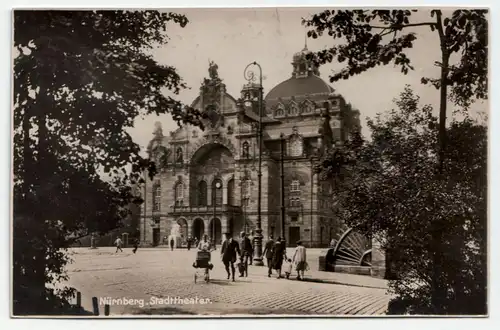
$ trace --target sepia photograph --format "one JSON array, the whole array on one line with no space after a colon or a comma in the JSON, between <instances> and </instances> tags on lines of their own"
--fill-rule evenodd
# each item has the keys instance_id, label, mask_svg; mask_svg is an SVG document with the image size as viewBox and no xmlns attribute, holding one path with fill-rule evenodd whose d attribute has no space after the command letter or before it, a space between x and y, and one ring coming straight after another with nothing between
<instances>
[{"instance_id":1,"label":"sepia photograph","mask_svg":"<svg viewBox=\"0 0 500 330\"><path fill-rule=\"evenodd\" d=\"M89 318L230 318L444 316L488 317L488 232L489 10L485 8L422 7L398 8L247 7L241 8L101 9L16 9L12 11L11 188L10 317Z\"/></svg>"}]
</instances>

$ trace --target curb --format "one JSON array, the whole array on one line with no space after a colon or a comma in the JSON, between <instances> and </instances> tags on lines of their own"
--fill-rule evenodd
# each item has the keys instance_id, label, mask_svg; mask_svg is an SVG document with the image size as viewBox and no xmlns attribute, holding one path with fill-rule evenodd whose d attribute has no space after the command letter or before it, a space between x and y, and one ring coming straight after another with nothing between
<instances>
[{"instance_id":1,"label":"curb","mask_svg":"<svg viewBox=\"0 0 500 330\"><path fill-rule=\"evenodd\" d=\"M341 282L333 280L314 278L305 278L301 281L303 282L322 283L327 284L342 285L356 287L370 288L375 289L386 290L389 288L385 288L378 286L370 285L366 285L349 283Z\"/></svg>"}]
</instances>

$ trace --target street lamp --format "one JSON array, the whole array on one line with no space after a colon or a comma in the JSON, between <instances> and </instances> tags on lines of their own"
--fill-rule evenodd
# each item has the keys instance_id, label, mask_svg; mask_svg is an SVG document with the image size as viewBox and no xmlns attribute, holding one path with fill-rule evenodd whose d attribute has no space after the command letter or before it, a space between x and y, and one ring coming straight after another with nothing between
<instances>
[{"instance_id":1,"label":"street lamp","mask_svg":"<svg viewBox=\"0 0 500 330\"><path fill-rule=\"evenodd\" d=\"M216 200L217 190L221 188L221 183L218 181L216 181L214 186L212 199L213 201L213 218L212 222L213 238L213 247L215 251L216 249Z\"/></svg>"},{"instance_id":2,"label":"street lamp","mask_svg":"<svg viewBox=\"0 0 500 330\"><path fill-rule=\"evenodd\" d=\"M285 235L285 194L284 173L284 152L285 138L284 133L280 133L280 171L281 187L280 191L281 203L281 235L284 239Z\"/></svg>"},{"instance_id":3,"label":"street lamp","mask_svg":"<svg viewBox=\"0 0 500 330\"><path fill-rule=\"evenodd\" d=\"M259 146L258 171L258 185L257 222L257 226L255 238L255 254L254 261L256 266L264 266L262 255L262 242L261 213L261 207L262 163L262 109L263 97L262 74L262 69L260 65L256 62L252 62L246 66L244 72L244 76L247 81L251 84L255 79L255 74L252 70L248 70L250 66L257 66L259 70L259 91L258 96L259 118L258 132Z\"/></svg>"},{"instance_id":4,"label":"street lamp","mask_svg":"<svg viewBox=\"0 0 500 330\"><path fill-rule=\"evenodd\" d=\"M246 212L247 210L248 196L245 196L243 199L243 204L244 202L243 208L244 206L244 230L246 234L247 232L247 216Z\"/></svg>"}]
</instances>

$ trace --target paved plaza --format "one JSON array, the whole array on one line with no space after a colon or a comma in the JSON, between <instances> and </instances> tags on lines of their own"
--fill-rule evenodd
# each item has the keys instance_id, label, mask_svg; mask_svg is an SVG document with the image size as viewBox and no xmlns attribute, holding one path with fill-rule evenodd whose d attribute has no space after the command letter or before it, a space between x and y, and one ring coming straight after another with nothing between
<instances>
[{"instance_id":1,"label":"paved plaza","mask_svg":"<svg viewBox=\"0 0 500 330\"><path fill-rule=\"evenodd\" d=\"M306 278L310 280L321 278L331 283L302 282L295 280L295 276L288 280L267 277L267 267L249 266L249 277L243 278L237 276L235 282L228 281L218 251L212 253L213 270L210 283L194 283L194 275L196 271L192 266L196 254L195 250L170 250L163 248L140 249L135 255L129 247L122 252L114 253L115 248L102 248L96 249L78 248L70 251L74 262L67 267L70 279L68 284L82 293L82 305L87 310L92 310L92 297L99 297L101 315L104 310L104 304L111 299L110 307L111 315L137 314L154 315L196 314L200 315L283 314L327 315L379 315L385 313L390 297L387 293L385 281L354 275L321 272L317 271L317 258L313 249L309 254L311 269Z\"/></svg>"}]
</instances>

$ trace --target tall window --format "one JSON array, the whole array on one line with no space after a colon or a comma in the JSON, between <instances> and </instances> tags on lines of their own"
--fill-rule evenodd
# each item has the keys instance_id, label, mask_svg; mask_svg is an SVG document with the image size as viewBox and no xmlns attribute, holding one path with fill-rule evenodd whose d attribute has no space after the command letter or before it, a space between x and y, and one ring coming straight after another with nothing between
<instances>
[{"instance_id":1,"label":"tall window","mask_svg":"<svg viewBox=\"0 0 500 330\"><path fill-rule=\"evenodd\" d=\"M294 103L293 102L290 106L289 113L293 116L298 115L298 108L296 104Z\"/></svg>"},{"instance_id":2,"label":"tall window","mask_svg":"<svg viewBox=\"0 0 500 330\"><path fill-rule=\"evenodd\" d=\"M184 192L184 187L183 183L178 183L175 187L175 193L176 205L180 206L181 205L183 204Z\"/></svg>"},{"instance_id":3,"label":"tall window","mask_svg":"<svg viewBox=\"0 0 500 330\"><path fill-rule=\"evenodd\" d=\"M161 187L160 185L156 185L154 188L153 193L153 211L160 211L161 209Z\"/></svg>"},{"instance_id":4,"label":"tall window","mask_svg":"<svg viewBox=\"0 0 500 330\"><path fill-rule=\"evenodd\" d=\"M197 188L198 201L197 201L199 206L206 206L207 204L207 183L204 181L200 181Z\"/></svg>"},{"instance_id":5,"label":"tall window","mask_svg":"<svg viewBox=\"0 0 500 330\"><path fill-rule=\"evenodd\" d=\"M249 143L246 141L245 141L242 146L242 157L245 158L249 158Z\"/></svg>"},{"instance_id":6,"label":"tall window","mask_svg":"<svg viewBox=\"0 0 500 330\"><path fill-rule=\"evenodd\" d=\"M215 179L212 184L212 199L215 198L215 205L219 206L222 205L223 200L223 196L222 192L223 188L222 181L219 179ZM217 187L217 182L219 186L219 188L217 188Z\"/></svg>"},{"instance_id":7,"label":"tall window","mask_svg":"<svg viewBox=\"0 0 500 330\"><path fill-rule=\"evenodd\" d=\"M176 152L176 162L180 164L184 163L183 162L183 153L182 148L178 148Z\"/></svg>"},{"instance_id":8,"label":"tall window","mask_svg":"<svg viewBox=\"0 0 500 330\"><path fill-rule=\"evenodd\" d=\"M228 183L227 191L228 203L230 205L235 205L234 192L234 179L230 179Z\"/></svg>"},{"instance_id":9,"label":"tall window","mask_svg":"<svg viewBox=\"0 0 500 330\"><path fill-rule=\"evenodd\" d=\"M295 157L301 156L303 153L303 146L302 139L299 137L301 136L295 136L291 138L289 142L289 150L290 156Z\"/></svg>"},{"instance_id":10,"label":"tall window","mask_svg":"<svg viewBox=\"0 0 500 330\"><path fill-rule=\"evenodd\" d=\"M293 192L300 192L300 184L299 180L293 180L291 183L290 187L290 191Z\"/></svg>"}]
</instances>

